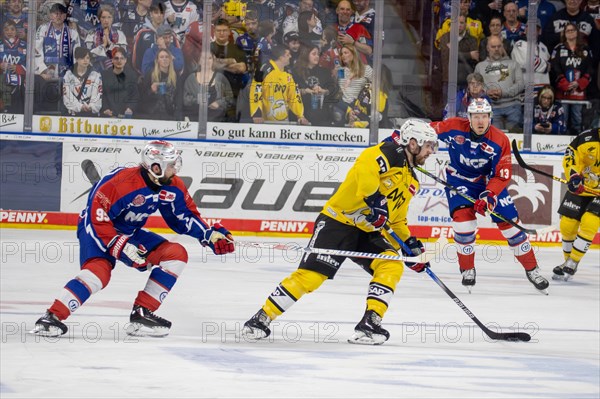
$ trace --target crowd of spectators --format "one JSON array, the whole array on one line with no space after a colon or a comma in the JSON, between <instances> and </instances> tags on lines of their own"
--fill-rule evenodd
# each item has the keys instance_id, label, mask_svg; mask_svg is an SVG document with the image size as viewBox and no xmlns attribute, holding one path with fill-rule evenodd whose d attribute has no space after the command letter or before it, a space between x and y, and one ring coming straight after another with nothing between
<instances>
[{"instance_id":1,"label":"crowd of spectators","mask_svg":"<svg viewBox=\"0 0 600 399\"><path fill-rule=\"evenodd\" d=\"M35 53L31 58L35 76L34 112L75 116L172 120L197 120L206 87L208 121L284 123L349 126L370 114L374 17L374 9L368 0L212 0L213 11L210 28L203 27L204 0L37 0L40 17L35 32ZM5 112L23 113L24 81L26 68L27 14L25 0L0 0L3 28L0 49L2 78L0 108ZM368 92L362 95L362 116L352 110L362 91ZM202 38L205 33L211 33L210 48L202 52Z\"/></svg>"},{"instance_id":2,"label":"crowd of spectators","mask_svg":"<svg viewBox=\"0 0 600 399\"><path fill-rule=\"evenodd\" d=\"M568 134L575 135L588 128L599 127L600 89L598 78L598 62L600 58L600 0L539 0L538 4L537 27L537 45L534 51L534 115L533 132L537 134ZM524 116L525 74L528 57L527 27L529 2L522 0L460 0L458 67L457 83L459 90L455 113L461 116L464 112L464 100L473 96L472 85L481 86L480 95L489 97L494 112L493 125L514 132L522 131ZM439 27L435 43L440 51L442 82L447 85L451 0L436 0ZM474 43L478 43L478 52L474 48ZM448 112L448 105L444 112L444 117Z\"/></svg>"},{"instance_id":3,"label":"crowd of spectators","mask_svg":"<svg viewBox=\"0 0 600 399\"><path fill-rule=\"evenodd\" d=\"M390 70L373 71L374 0L212 0L213 11L210 29L203 26L203 0L36 0L39 15L34 37L35 54L28 55L34 71L34 113L175 120L197 119L207 91L208 121L312 124L322 126L368 126L373 77L380 79L378 114L381 126L389 126L387 117L391 80ZM598 73L600 54L600 0L539 0L538 5L538 38L534 56L535 118L543 116L534 127L535 134L576 134L599 123L598 112L600 108ZM457 83L460 98L455 111L462 112L463 102L474 95L486 95L494 108L494 124L509 131L522 131L525 86L524 75L528 61L527 24L528 2L523 0L460 0ZM23 0L0 0L2 39L0 46L0 111L22 113L27 62L27 2ZM450 46L450 0L435 0L436 24L435 45L439 54L444 99L447 94ZM210 53L202 51L203 34L211 32ZM549 112L564 121L546 128ZM209 70L201 74L202 65Z\"/></svg>"}]
</instances>

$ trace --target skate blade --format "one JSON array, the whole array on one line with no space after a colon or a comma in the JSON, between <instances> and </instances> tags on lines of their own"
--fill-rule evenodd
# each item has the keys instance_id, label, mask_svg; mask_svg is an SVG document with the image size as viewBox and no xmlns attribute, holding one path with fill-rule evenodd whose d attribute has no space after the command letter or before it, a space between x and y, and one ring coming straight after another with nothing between
<instances>
[{"instance_id":1,"label":"skate blade","mask_svg":"<svg viewBox=\"0 0 600 399\"><path fill-rule=\"evenodd\" d=\"M547 288L545 289L536 289L538 292L544 295L548 296L549 294Z\"/></svg>"},{"instance_id":2,"label":"skate blade","mask_svg":"<svg viewBox=\"0 0 600 399\"><path fill-rule=\"evenodd\" d=\"M565 275L561 275L553 274L552 276L552 280L559 281L566 281L565 279Z\"/></svg>"},{"instance_id":3,"label":"skate blade","mask_svg":"<svg viewBox=\"0 0 600 399\"><path fill-rule=\"evenodd\" d=\"M465 286L469 294L471 294L473 286L472 285L469 285Z\"/></svg>"},{"instance_id":4,"label":"skate blade","mask_svg":"<svg viewBox=\"0 0 600 399\"><path fill-rule=\"evenodd\" d=\"M257 341L266 338L267 336L265 332L259 329L255 329L247 327L243 327L241 333L244 338L248 340Z\"/></svg>"},{"instance_id":5,"label":"skate blade","mask_svg":"<svg viewBox=\"0 0 600 399\"><path fill-rule=\"evenodd\" d=\"M158 338L165 337L169 334L170 329L166 327L148 327L138 323L131 323L126 329L126 334L130 336L141 337L154 337Z\"/></svg>"},{"instance_id":6,"label":"skate blade","mask_svg":"<svg viewBox=\"0 0 600 399\"><path fill-rule=\"evenodd\" d=\"M566 273L565 272L563 279L566 282L572 279L573 277L574 276Z\"/></svg>"},{"instance_id":7,"label":"skate blade","mask_svg":"<svg viewBox=\"0 0 600 399\"><path fill-rule=\"evenodd\" d=\"M44 326L35 326L34 329L27 331L27 334L48 337L59 337L64 334L60 328L50 326L47 330Z\"/></svg>"},{"instance_id":8,"label":"skate blade","mask_svg":"<svg viewBox=\"0 0 600 399\"><path fill-rule=\"evenodd\" d=\"M370 337L363 333L356 332L347 340L349 344L368 345L381 345L387 340L385 336L378 334L374 334Z\"/></svg>"}]
</instances>

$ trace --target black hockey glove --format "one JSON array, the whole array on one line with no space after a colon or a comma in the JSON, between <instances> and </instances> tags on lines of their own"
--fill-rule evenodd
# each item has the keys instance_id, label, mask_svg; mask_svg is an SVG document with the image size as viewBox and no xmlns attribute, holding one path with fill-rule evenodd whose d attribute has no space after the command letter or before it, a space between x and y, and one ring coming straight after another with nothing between
<instances>
[{"instance_id":1,"label":"black hockey glove","mask_svg":"<svg viewBox=\"0 0 600 399\"><path fill-rule=\"evenodd\" d=\"M425 248L422 242L415 237L411 236L404 242L411 252L408 254L402 246L402 252L407 256L417 256L425 252ZM418 273L424 272L425 268L430 267L430 262L424 263L405 262L406 266L412 270Z\"/></svg>"},{"instance_id":2,"label":"black hockey glove","mask_svg":"<svg viewBox=\"0 0 600 399\"><path fill-rule=\"evenodd\" d=\"M388 219L388 215L387 198L378 192L376 192L363 200L367 204L370 209L370 214L366 216L366 221L372 225L377 231L384 227Z\"/></svg>"}]
</instances>

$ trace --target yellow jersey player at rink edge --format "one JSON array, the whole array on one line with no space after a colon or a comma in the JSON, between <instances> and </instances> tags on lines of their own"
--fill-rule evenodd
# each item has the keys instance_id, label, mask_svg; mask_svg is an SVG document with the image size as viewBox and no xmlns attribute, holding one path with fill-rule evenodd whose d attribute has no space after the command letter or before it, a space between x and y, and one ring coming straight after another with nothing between
<instances>
[{"instance_id":1,"label":"yellow jersey player at rink edge","mask_svg":"<svg viewBox=\"0 0 600 399\"><path fill-rule=\"evenodd\" d=\"M566 150L563 159L563 165L565 176L569 179L567 191L557 212L561 215L560 230L562 237L562 245L565 261L553 269L553 279L568 281L576 272L579 263L589 248L600 226L600 196L586 191L585 187L600 191L600 129L596 128L585 131L576 136Z\"/></svg>"},{"instance_id":2,"label":"yellow jersey player at rink edge","mask_svg":"<svg viewBox=\"0 0 600 399\"><path fill-rule=\"evenodd\" d=\"M384 228L387 223L405 242L412 252L409 256L418 255L424 252L423 243L411 235L407 223L407 214L410 200L420 187L412 166L424 164L426 159L438 149L437 134L427 123L415 119L406 121L395 135L395 141L387 141L365 149L360 155L337 191L328 201L317 218L309 246L317 248L325 248L394 255L398 254L399 244L389 237ZM341 256L319 255L313 253L304 255L297 270L282 281L268 297L265 303L252 318L244 324L242 335L249 339L261 339L270 336L269 324L285 312L305 294L315 291L326 279L333 279L346 257ZM397 260L369 259L357 259L351 259L372 275L369 286L364 316L355 327L355 332L347 342L359 344L378 345L389 339L390 333L381 326L382 318L387 310L397 285L403 273L403 263ZM421 273L430 263L407 263L407 267Z\"/></svg>"}]
</instances>

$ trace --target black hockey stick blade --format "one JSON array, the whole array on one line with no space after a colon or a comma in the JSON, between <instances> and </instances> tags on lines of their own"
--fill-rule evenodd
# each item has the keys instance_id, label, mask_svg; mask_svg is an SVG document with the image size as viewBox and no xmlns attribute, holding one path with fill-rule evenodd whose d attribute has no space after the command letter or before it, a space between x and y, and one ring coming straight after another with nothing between
<instances>
[{"instance_id":1,"label":"black hockey stick blade","mask_svg":"<svg viewBox=\"0 0 600 399\"><path fill-rule=\"evenodd\" d=\"M482 323L466 306L437 276L430 268L426 268L425 271L453 300L481 329L487 336L494 340L515 341L522 341L527 342L531 340L531 336L529 334L522 332L496 332L491 330Z\"/></svg>"}]
</instances>

